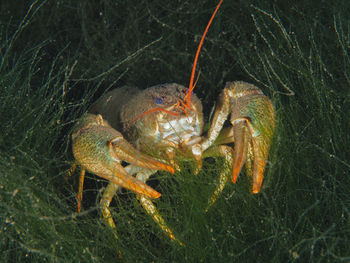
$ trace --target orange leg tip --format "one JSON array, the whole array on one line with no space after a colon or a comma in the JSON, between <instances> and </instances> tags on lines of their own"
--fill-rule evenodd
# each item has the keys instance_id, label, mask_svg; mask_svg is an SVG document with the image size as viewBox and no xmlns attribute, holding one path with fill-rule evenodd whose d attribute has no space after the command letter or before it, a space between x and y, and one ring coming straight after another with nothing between
<instances>
[{"instance_id":1,"label":"orange leg tip","mask_svg":"<svg viewBox=\"0 0 350 263\"><path fill-rule=\"evenodd\" d=\"M133 189L130 189L135 192L150 198L152 198L156 199L160 197L161 195L161 193L157 192L157 191L150 187L148 187L145 189L139 188L137 187Z\"/></svg>"},{"instance_id":2,"label":"orange leg tip","mask_svg":"<svg viewBox=\"0 0 350 263\"><path fill-rule=\"evenodd\" d=\"M154 199L155 197L156 199L160 197L161 195L161 193L157 192L158 193L154 195Z\"/></svg>"},{"instance_id":3,"label":"orange leg tip","mask_svg":"<svg viewBox=\"0 0 350 263\"><path fill-rule=\"evenodd\" d=\"M82 199L80 195L78 193L77 198L77 212L80 213L81 211L81 203Z\"/></svg>"},{"instance_id":4,"label":"orange leg tip","mask_svg":"<svg viewBox=\"0 0 350 263\"><path fill-rule=\"evenodd\" d=\"M175 171L174 167L163 163L157 162L152 163L159 169L169 172L173 174L175 173Z\"/></svg>"},{"instance_id":5,"label":"orange leg tip","mask_svg":"<svg viewBox=\"0 0 350 263\"><path fill-rule=\"evenodd\" d=\"M175 169L173 167L169 167L168 171L173 174L175 173Z\"/></svg>"},{"instance_id":6,"label":"orange leg tip","mask_svg":"<svg viewBox=\"0 0 350 263\"><path fill-rule=\"evenodd\" d=\"M238 177L236 176L238 175L233 175L231 178L231 179L234 185L236 182Z\"/></svg>"},{"instance_id":7,"label":"orange leg tip","mask_svg":"<svg viewBox=\"0 0 350 263\"><path fill-rule=\"evenodd\" d=\"M239 168L235 168L234 167L233 172L231 179L234 184L235 184L238 178L238 176L240 173L241 169Z\"/></svg>"},{"instance_id":8,"label":"orange leg tip","mask_svg":"<svg viewBox=\"0 0 350 263\"><path fill-rule=\"evenodd\" d=\"M142 190L137 193L139 193L147 197L156 199L160 197L162 194L152 188L148 187L152 190L143 190L142 192Z\"/></svg>"},{"instance_id":9,"label":"orange leg tip","mask_svg":"<svg viewBox=\"0 0 350 263\"><path fill-rule=\"evenodd\" d=\"M261 186L253 185L252 193L254 194L258 194L260 191Z\"/></svg>"},{"instance_id":10,"label":"orange leg tip","mask_svg":"<svg viewBox=\"0 0 350 263\"><path fill-rule=\"evenodd\" d=\"M161 195L160 193L154 190L154 191L151 192L147 191L134 191L149 198L158 199Z\"/></svg>"}]
</instances>

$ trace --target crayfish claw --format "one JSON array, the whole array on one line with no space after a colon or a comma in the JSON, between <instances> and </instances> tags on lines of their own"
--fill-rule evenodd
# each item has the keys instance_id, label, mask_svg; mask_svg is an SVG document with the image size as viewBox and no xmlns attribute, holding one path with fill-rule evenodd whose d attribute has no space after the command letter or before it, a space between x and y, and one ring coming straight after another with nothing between
<instances>
[{"instance_id":1,"label":"crayfish claw","mask_svg":"<svg viewBox=\"0 0 350 263\"><path fill-rule=\"evenodd\" d=\"M242 82L235 82L229 87L234 99L232 102L231 122L233 126L235 149L233 165L233 175L232 182L236 181L243 165L246 164L246 174L252 178L252 192L256 194L259 192L262 184L264 172L272 139L274 127L274 111L272 103L269 98L264 95L261 90L250 84Z\"/></svg>"},{"instance_id":2,"label":"crayfish claw","mask_svg":"<svg viewBox=\"0 0 350 263\"><path fill-rule=\"evenodd\" d=\"M238 176L240 173L243 166L246 161L247 157L247 153L249 140L249 134L247 130L247 121L244 117L239 119L235 120L233 125L234 137L234 142L235 142L233 158L232 177L231 179L233 183L236 183Z\"/></svg>"},{"instance_id":3,"label":"crayfish claw","mask_svg":"<svg viewBox=\"0 0 350 263\"><path fill-rule=\"evenodd\" d=\"M252 192L257 194L260 190L274 128L274 111L272 103L270 99L264 95L262 91L253 85L245 82L228 82L226 85L219 98L212 124L205 139L202 143L203 151L216 144L225 144L234 143L234 148L232 166L232 182L235 183L244 164L246 167L246 174L252 178ZM232 126L227 128L223 128L225 122L228 117Z\"/></svg>"}]
</instances>

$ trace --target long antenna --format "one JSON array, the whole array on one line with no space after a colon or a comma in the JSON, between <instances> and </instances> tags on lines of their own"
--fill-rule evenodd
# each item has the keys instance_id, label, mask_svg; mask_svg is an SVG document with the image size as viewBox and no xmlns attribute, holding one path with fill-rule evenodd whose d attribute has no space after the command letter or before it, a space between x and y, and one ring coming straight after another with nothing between
<instances>
[{"instance_id":1,"label":"long antenna","mask_svg":"<svg viewBox=\"0 0 350 263\"><path fill-rule=\"evenodd\" d=\"M187 93L184 99L184 101L186 105L187 108L190 108L191 99L191 95L195 85L193 85L196 68L197 63L201 48L203 44L205 37L212 22L215 16L223 1L224 0L221 0L217 6L211 17L203 34L199 44L197 50L194 61L192 69L192 71L189 86Z\"/></svg>"},{"instance_id":2,"label":"long antenna","mask_svg":"<svg viewBox=\"0 0 350 263\"><path fill-rule=\"evenodd\" d=\"M209 21L198 46L193 65L189 87L185 96L183 102L178 101L176 107L180 107L185 113L187 117L187 113L186 109L190 109L191 99L192 92L198 80L198 76L195 84L193 84L196 67L200 51L204 41L206 35L215 16L223 1L224 0L221 0L218 4ZM133 121L136 121L146 115L150 113L158 111L162 111L167 113L171 115L177 116L180 114L178 113L169 111L165 109L161 108L153 108L143 113L134 119Z\"/></svg>"}]
</instances>

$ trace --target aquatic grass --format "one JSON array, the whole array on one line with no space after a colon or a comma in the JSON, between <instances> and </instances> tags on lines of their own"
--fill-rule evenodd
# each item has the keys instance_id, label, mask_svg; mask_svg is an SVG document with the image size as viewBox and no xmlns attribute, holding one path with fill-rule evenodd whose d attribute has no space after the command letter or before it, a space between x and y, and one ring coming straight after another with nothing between
<instances>
[{"instance_id":1,"label":"aquatic grass","mask_svg":"<svg viewBox=\"0 0 350 263\"><path fill-rule=\"evenodd\" d=\"M226 81L243 80L259 86L273 101L276 111L276 128L261 194L254 195L249 192L250 181L243 172L236 185L229 183L215 204L205 213L207 201L216 184L224 160L206 159L203 170L196 175L191 163L183 163L184 170L173 175L161 172L151 177L149 184L163 194L155 202L162 215L185 246L181 247L165 236L129 191L122 191L112 200L111 211L117 225L119 240L115 240L112 232L103 222L99 210L99 200L107 182L89 173L86 180L82 214L76 214L77 173L69 177L68 172L73 161L70 145L70 134L73 124L101 94L115 87L127 84L143 88L166 82L188 83L195 50L205 25L217 2L211 1L201 3L165 1L67 1L33 1L27 6L5 1L1 5L0 20L1 24L0 111L0 228L1 262L117 262L117 248L123 252L123 262L345 262L350 260L349 186L350 180L350 153L349 149L350 101L349 55L350 45L349 5L344 0L331 3L314 1L292 4L248 1L224 2L209 32L199 60L200 78L195 91L202 100L207 117Z\"/></svg>"}]
</instances>

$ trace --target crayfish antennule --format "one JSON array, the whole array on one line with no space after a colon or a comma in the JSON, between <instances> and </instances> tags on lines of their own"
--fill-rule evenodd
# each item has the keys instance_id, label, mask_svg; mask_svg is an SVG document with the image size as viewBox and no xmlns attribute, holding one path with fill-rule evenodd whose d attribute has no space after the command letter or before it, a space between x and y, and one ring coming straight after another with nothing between
<instances>
[{"instance_id":1,"label":"crayfish antennule","mask_svg":"<svg viewBox=\"0 0 350 263\"><path fill-rule=\"evenodd\" d=\"M188 90L188 94L189 94L186 101L185 102L188 108L190 108L191 96L191 94L195 86L194 84L193 86L194 77L197 63L200 51L204 41L205 37L212 22L215 16L223 1L224 0L221 0L218 4L210 19L204 32L201 39L197 49L193 65L192 70L189 86ZM199 79L197 79L196 84L198 80Z\"/></svg>"}]
</instances>

